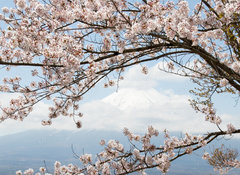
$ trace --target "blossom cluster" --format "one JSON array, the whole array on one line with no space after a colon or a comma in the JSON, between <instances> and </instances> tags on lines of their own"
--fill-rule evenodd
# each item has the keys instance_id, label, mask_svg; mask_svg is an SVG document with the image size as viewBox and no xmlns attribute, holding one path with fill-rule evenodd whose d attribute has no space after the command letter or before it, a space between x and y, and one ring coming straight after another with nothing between
<instances>
[{"instance_id":1,"label":"blossom cluster","mask_svg":"<svg viewBox=\"0 0 240 175\"><path fill-rule=\"evenodd\" d=\"M132 4L127 1L118 0L74 1L62 0L58 1L54 0L49 3L43 3L37 0L15 0L16 8L3 7L0 19L9 25L7 29L1 30L0 45L1 64L8 65L7 70L15 69L15 66L28 66L33 67L32 74L35 80L28 84L25 83L24 77L5 79L0 88L1 92L12 92L21 94L19 98L11 100L9 107L1 107L3 113L0 118L1 122L9 118L23 120L32 111L32 107L40 101L46 99L51 101L53 106L49 108L49 119L42 122L44 126L52 123L52 119L62 115L72 117L81 115L77 104L88 91L104 77L107 81L103 87L113 86L117 83L112 75L118 74L119 80L125 67L143 62L161 58L169 58L167 65L167 72L173 72L178 64L182 65L184 74L196 78L217 77L216 83L223 88L230 84L236 88L235 82L232 81L231 77L239 78L240 66L236 48L232 48L233 52L222 47L222 44L226 43L226 25L231 25L239 14L240 2L232 0L225 4L221 0L206 1L205 5L198 3L191 14L187 0L176 3L170 1L165 3L158 0L150 0L146 3L136 2ZM186 67L183 63L168 56L188 53L200 56L190 65ZM214 58L220 65L220 69L216 69L206 61ZM143 66L142 73L148 73L147 67ZM226 68L227 72L219 74L219 70ZM210 5L214 9L208 9ZM218 46L216 42L222 43Z\"/></svg>"},{"instance_id":2,"label":"blossom cluster","mask_svg":"<svg viewBox=\"0 0 240 175\"><path fill-rule=\"evenodd\" d=\"M119 141L115 140L109 140L107 143L104 139L100 141L100 145L104 146L104 151L98 153L95 158L90 154L86 154L79 156L79 160L82 162L83 166L79 167L72 164L67 165L69 166L63 165L57 161L54 166L54 174L57 175L69 174L94 175L100 174L104 175L117 174L128 174L134 172L140 172L138 173L146 175L145 170L151 168L155 168L163 173L167 173L170 167L172 160L183 155L192 153L193 149L197 149L205 146L210 138L207 138L203 136L193 136L187 133L185 135L183 138L171 137L166 129L163 133L165 139L161 145L162 140L158 137L160 133L159 131L151 126L149 126L147 132L142 136L133 134L129 129L125 128L123 132L128 138L132 146L129 148L124 147ZM23 172L27 175L31 175L34 173L32 169L29 169ZM153 136L159 138L158 143L154 143L152 140ZM46 169L42 167L40 169L40 173L46 173ZM16 174L18 175L22 175L22 171L17 171Z\"/></svg>"},{"instance_id":3,"label":"blossom cluster","mask_svg":"<svg viewBox=\"0 0 240 175\"><path fill-rule=\"evenodd\" d=\"M199 100L192 103L195 110L203 113L206 120L216 125L220 131L221 118L217 114L211 101L213 93L229 93L239 95L240 89L240 34L239 30L240 6L239 0L197 0L195 6L191 11L187 0L182 0L177 2L157 0L138 1L122 0L53 0L49 1L31 0L14 0L15 8L3 7L0 16L0 20L8 25L5 29L0 29L0 65L5 66L7 72L22 66L30 67L33 81L29 82L29 76L23 77L6 77L0 85L0 92L19 94L11 100L8 106L1 105L0 122L10 119L21 121L31 113L35 105L41 101L48 100L52 105L49 109L49 115L47 119L42 121L42 125L50 125L54 119L60 116L70 116L79 128L83 125L79 118L83 116L79 108L79 103L85 94L101 81L104 81L104 87L114 86L123 78L122 74L127 67L155 60L160 60L166 65L162 70L167 72L190 77L192 81L201 87L199 93L193 92L197 97L207 99L203 101ZM162 172L167 172L174 157L190 153L194 150L193 146L201 147L207 144L207 140L202 137L194 137L186 134L184 138L180 139L166 135L165 143L160 147L156 146L150 142L152 136L158 136L158 131L150 127L147 134L142 137L131 133L126 129L123 133L132 141L141 142L142 148L135 148L133 152L127 152L119 142L112 140L107 143L100 142L107 147L99 156L99 160L93 165L91 155L84 155L79 159L87 166L86 173L95 174L100 170L105 174L111 173L111 168L119 174L134 171L142 171L147 168L156 167ZM56 162L56 174L79 171L74 165L62 166ZM229 123L227 134L231 134L237 130ZM148 74L147 66L142 66L142 73ZM176 148L185 151L176 156ZM25 174L33 173L30 168ZM135 161L129 161L129 156ZM156 154L151 153L158 150Z\"/></svg>"}]
</instances>

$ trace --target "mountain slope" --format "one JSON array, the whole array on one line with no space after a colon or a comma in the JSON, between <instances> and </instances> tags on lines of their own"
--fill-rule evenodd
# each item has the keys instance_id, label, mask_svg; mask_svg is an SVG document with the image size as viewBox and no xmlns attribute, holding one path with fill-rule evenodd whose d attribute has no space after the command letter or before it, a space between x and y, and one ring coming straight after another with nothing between
<instances>
[{"instance_id":1,"label":"mountain slope","mask_svg":"<svg viewBox=\"0 0 240 175\"><path fill-rule=\"evenodd\" d=\"M66 164L73 162L75 164L80 165L79 161L74 157L71 147L73 145L74 150L79 156L83 153L90 153L95 154L101 151L102 147L98 143L102 138L107 140L115 138L125 145L129 146L127 140L122 133L106 131L87 131L81 130L78 132L64 131L48 130L40 131L37 130L33 131L28 131L11 135L0 137L0 174L9 175L14 175L16 170L20 169L24 170L30 167L36 170L41 166L44 166L44 160L49 171L52 171L53 163L58 160ZM172 166L168 175L188 175L193 174L197 175L208 174L215 174L210 166L205 161L201 159L201 151L191 154L193 155L187 155L173 162ZM233 139L229 141L224 140L220 142L214 143L218 145L223 142L227 145L229 145L233 148L239 148L240 141ZM155 170L150 170L148 174L155 175L160 173ZM239 174L237 170L231 172L228 174L235 175Z\"/></svg>"}]
</instances>

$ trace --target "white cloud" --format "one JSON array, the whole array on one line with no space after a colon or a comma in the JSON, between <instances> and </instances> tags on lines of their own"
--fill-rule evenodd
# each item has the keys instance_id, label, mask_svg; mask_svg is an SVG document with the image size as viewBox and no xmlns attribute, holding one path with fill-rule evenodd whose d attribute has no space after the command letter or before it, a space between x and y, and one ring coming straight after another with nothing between
<instances>
[{"instance_id":1,"label":"white cloud","mask_svg":"<svg viewBox=\"0 0 240 175\"><path fill-rule=\"evenodd\" d=\"M147 126L152 125L160 130L167 129L171 131L178 131L196 133L204 133L212 131L217 131L217 127L213 124L206 122L203 115L194 111L191 107L188 101L190 97L186 95L178 95L171 92L160 92L152 88L146 90L131 88L120 88L120 90L102 99L86 103L80 107L85 114L83 121L83 129L94 129L115 130L119 131L126 127L135 132L144 132L147 128ZM223 124L221 125L225 129L226 124L232 122L236 127L240 125L240 120L235 116L227 114L222 114Z\"/></svg>"},{"instance_id":2,"label":"white cloud","mask_svg":"<svg viewBox=\"0 0 240 175\"><path fill-rule=\"evenodd\" d=\"M188 103L188 96L183 95L171 94L162 92L162 93L152 88L147 90L139 90L132 88L121 88L118 92L114 93L103 99L92 102L87 103L81 106L82 110L86 113L86 118L83 120L84 128L98 129L121 130L125 127L127 127L132 130L139 132L145 131L148 125L152 125L161 130L168 129L172 131L177 131L200 132L204 130L208 130L212 129L211 124L204 122L204 119L192 109Z\"/></svg>"},{"instance_id":3,"label":"white cloud","mask_svg":"<svg viewBox=\"0 0 240 175\"><path fill-rule=\"evenodd\" d=\"M140 89L147 89L155 87L159 84L159 81L166 83L170 81L172 82L176 82L180 83L185 81L187 79L184 77L179 76L172 74L171 74L164 72L159 69L159 65L164 64L161 62L157 64L148 68L149 69L149 73L147 74L146 75L141 72L142 67L139 65L133 67L126 72L124 76L124 80L122 81L120 81L120 87L130 87Z\"/></svg>"},{"instance_id":4,"label":"white cloud","mask_svg":"<svg viewBox=\"0 0 240 175\"><path fill-rule=\"evenodd\" d=\"M208 122L205 122L203 115L195 112L188 103L189 96L185 94L178 94L170 89L166 90L157 90L156 87L160 81L165 81L166 84L170 81L176 82L176 86L180 83L185 83L185 78L180 78L176 76L165 74L158 70L156 65L151 67L148 75L141 74L141 69L139 66L129 69L125 75L125 79L120 84L119 90L101 99L96 99L80 105L80 110L84 113L84 117L81 120L83 124L83 129L117 130L119 131L126 127L134 131L141 132L145 131L148 125L152 125L160 130L169 129L170 131L197 132L216 131L216 127L212 124ZM42 102L40 102L35 108L32 114L22 122L18 122L10 120L0 124L0 135L8 134L31 129L46 129L50 128L72 130L78 130L71 118L62 116L54 120L52 126L46 127L41 126L41 119L47 119L49 105ZM228 114L223 114L224 125L231 122L240 126L240 122L238 118ZM1 101L5 102L14 96L8 94L1 97Z\"/></svg>"}]
</instances>

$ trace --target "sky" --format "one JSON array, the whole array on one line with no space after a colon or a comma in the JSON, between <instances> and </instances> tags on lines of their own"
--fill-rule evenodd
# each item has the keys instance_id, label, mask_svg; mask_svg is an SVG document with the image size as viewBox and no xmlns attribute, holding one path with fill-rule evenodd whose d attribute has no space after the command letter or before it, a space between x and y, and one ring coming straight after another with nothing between
<instances>
[{"instance_id":1,"label":"sky","mask_svg":"<svg viewBox=\"0 0 240 175\"><path fill-rule=\"evenodd\" d=\"M216 126L208 122L206 123L203 115L194 111L191 107L188 101L191 97L188 91L194 86L189 79L161 72L158 68L158 62L154 62L149 65L149 74L145 75L141 73L141 66L136 66L132 67L125 72L124 79L119 84L119 88L113 87L105 89L101 83L89 92L81 103L80 108L84 116L81 121L83 125L82 129L77 129L72 119L67 117L61 117L53 121L52 126L42 126L40 120L47 119L49 104L41 102L36 106L30 116L26 118L23 122L8 120L0 124L0 136L33 129L48 129L71 130L75 131L84 130L107 130L122 131L125 126L135 132L144 132L150 124L162 131L165 129L172 131L199 133L205 133L209 131L217 131ZM227 95L218 96L214 100L219 115L223 120L222 128L226 128L225 125L231 122L236 126L240 126L240 105L236 103L234 97ZM0 104L6 104L14 94L1 94L0 99ZM0 8L5 6L9 7L12 6L11 1L0 0ZM0 70L1 75L0 79L13 74ZM28 76L26 70L18 70L16 73L22 76Z\"/></svg>"}]
</instances>

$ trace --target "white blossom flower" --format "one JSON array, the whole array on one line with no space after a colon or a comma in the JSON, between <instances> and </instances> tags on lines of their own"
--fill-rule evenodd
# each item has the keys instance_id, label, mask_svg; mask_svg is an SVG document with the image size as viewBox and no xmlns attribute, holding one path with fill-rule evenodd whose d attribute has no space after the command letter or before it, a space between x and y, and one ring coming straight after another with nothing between
<instances>
[{"instance_id":1,"label":"white blossom flower","mask_svg":"<svg viewBox=\"0 0 240 175\"><path fill-rule=\"evenodd\" d=\"M232 135L232 133L237 129L230 123L228 124L227 125L227 132L228 134Z\"/></svg>"},{"instance_id":2,"label":"white blossom flower","mask_svg":"<svg viewBox=\"0 0 240 175\"><path fill-rule=\"evenodd\" d=\"M2 9L3 13L9 13L9 9L7 7L3 7Z\"/></svg>"},{"instance_id":3,"label":"white blossom flower","mask_svg":"<svg viewBox=\"0 0 240 175\"><path fill-rule=\"evenodd\" d=\"M210 157L209 153L205 152L202 157L202 159L206 160L210 158Z\"/></svg>"},{"instance_id":4,"label":"white blossom flower","mask_svg":"<svg viewBox=\"0 0 240 175\"><path fill-rule=\"evenodd\" d=\"M228 83L228 80L225 78L224 78L220 80L220 85L221 87L225 87Z\"/></svg>"}]
</instances>

